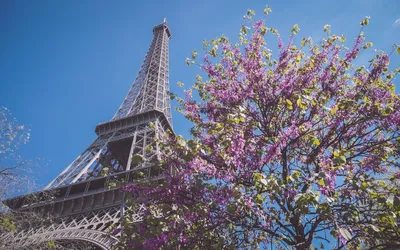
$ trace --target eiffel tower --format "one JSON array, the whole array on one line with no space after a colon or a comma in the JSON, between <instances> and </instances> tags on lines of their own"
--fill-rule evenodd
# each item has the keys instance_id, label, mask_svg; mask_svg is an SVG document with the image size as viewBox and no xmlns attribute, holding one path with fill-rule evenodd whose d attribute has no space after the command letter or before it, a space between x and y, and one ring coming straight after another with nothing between
<instances>
[{"instance_id":1,"label":"eiffel tower","mask_svg":"<svg viewBox=\"0 0 400 250\"><path fill-rule=\"evenodd\" d=\"M32 249L33 245L52 240L59 242L68 241L82 241L89 242L98 249L110 249L119 238L108 235L110 226L118 222L125 210L125 194L116 187L110 187L110 183L117 181L129 183L140 178L147 178L155 181L163 178L161 171L153 164L159 160L159 147L155 140L168 130L172 130L172 124L169 94L169 56L168 47L171 34L165 18L163 22L153 28L153 38L140 70L127 95L118 110L110 121L97 125L95 131L98 136L96 140L52 181L46 186L44 191L38 193L33 201L24 196L13 198L3 202L14 211L22 211L28 209L43 215L50 214L54 222L37 228L31 228L17 234L13 239L13 247L17 246L21 249ZM143 208L139 206L133 217L133 221L141 221ZM41 198L46 191L50 191L54 196L51 200Z\"/></svg>"}]
</instances>

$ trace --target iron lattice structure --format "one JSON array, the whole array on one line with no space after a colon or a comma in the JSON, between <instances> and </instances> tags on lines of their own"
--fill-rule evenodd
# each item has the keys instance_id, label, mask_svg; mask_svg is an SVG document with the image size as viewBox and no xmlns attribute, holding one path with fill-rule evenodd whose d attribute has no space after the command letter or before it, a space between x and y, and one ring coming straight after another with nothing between
<instances>
[{"instance_id":1,"label":"iron lattice structure","mask_svg":"<svg viewBox=\"0 0 400 250\"><path fill-rule=\"evenodd\" d=\"M5 202L10 208L18 211L29 210L45 215L51 215L51 222L36 228L31 228L16 235L7 235L13 242L9 244L17 245L23 249L48 240L82 240L90 242L101 249L109 249L119 238L109 236L110 225L117 223L126 209L125 202L125 193L116 188L110 188L109 182L114 181L132 182L140 178L148 178L156 181L163 178L160 171L155 164L160 158L158 143L154 140L173 128L172 124L169 94L169 54L168 47L171 36L169 28L164 18L164 22L153 28L153 38L138 75L123 102L111 120L100 124L96 127L97 139L52 181L48 184L43 192L38 194L33 201L24 196L11 199ZM134 221L141 221L143 209L139 204L134 212ZM47 191L55 196L51 201L44 195Z\"/></svg>"}]
</instances>

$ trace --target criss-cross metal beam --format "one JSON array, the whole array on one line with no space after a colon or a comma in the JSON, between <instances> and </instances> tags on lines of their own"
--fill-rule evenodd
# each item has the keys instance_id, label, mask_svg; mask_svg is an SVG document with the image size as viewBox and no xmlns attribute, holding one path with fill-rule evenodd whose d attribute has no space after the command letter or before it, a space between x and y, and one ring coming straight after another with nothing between
<instances>
[{"instance_id":1,"label":"criss-cross metal beam","mask_svg":"<svg viewBox=\"0 0 400 250\"><path fill-rule=\"evenodd\" d=\"M134 182L137 177L157 180L162 178L158 169L152 167L160 158L158 145L155 138L160 138L168 130L172 130L172 123L169 94L169 54L168 47L171 34L165 18L163 22L153 28L153 38L140 70L126 97L117 111L110 121L99 124L96 128L97 139L87 148L66 168L46 186L45 190L52 192L56 197L52 200L29 200L24 196L8 200L4 202L13 210L29 210L51 216L52 220L45 226L28 228L17 235L4 235L0 237L8 237L22 249L49 240L82 240L90 242L103 249L110 249L111 245L118 240L118 235L112 237L108 236L110 225L118 222L125 210L125 194L116 188L112 189L107 185L112 181ZM138 203L138 210L133 212L135 221L142 221L142 207ZM133 156L141 155L142 161L134 161Z\"/></svg>"},{"instance_id":2,"label":"criss-cross metal beam","mask_svg":"<svg viewBox=\"0 0 400 250\"><path fill-rule=\"evenodd\" d=\"M53 180L47 185L45 189L49 189L82 181L88 178L96 178L95 174L102 171L98 169L106 168L110 171L115 172L128 170L132 168L130 160L131 153L126 160L126 155L138 148L143 157L148 156L150 161L156 151L158 145L154 145L152 137L156 134L164 133L166 129L172 129L172 123L170 107L169 90L169 82L168 43L171 36L167 23L163 22L153 28L153 32L154 36L142 66L137 77L122 104L110 122L98 126L104 126L108 124L114 124L119 125L118 122L127 122L126 127L105 133L99 134L98 138L62 172ZM119 143L112 143L123 139L129 140L129 146L124 145L125 152L112 152L118 159L115 159L103 156L111 151L107 149ZM157 124L151 128L147 125L151 122ZM110 161L116 160L117 168ZM136 140L140 137L143 140ZM130 117L133 119L124 119Z\"/></svg>"}]
</instances>

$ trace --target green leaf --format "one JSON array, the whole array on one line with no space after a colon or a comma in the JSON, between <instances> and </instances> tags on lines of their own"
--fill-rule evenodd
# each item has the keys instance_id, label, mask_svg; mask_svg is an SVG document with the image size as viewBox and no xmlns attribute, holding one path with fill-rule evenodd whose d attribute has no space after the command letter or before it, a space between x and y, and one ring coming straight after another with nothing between
<instances>
[{"instance_id":1,"label":"green leaf","mask_svg":"<svg viewBox=\"0 0 400 250\"><path fill-rule=\"evenodd\" d=\"M324 25L324 32L328 32L329 34L330 30L330 26L331 25L328 24Z\"/></svg>"},{"instance_id":2,"label":"green leaf","mask_svg":"<svg viewBox=\"0 0 400 250\"><path fill-rule=\"evenodd\" d=\"M275 29L271 28L269 29L272 34L277 34L278 31Z\"/></svg>"},{"instance_id":3,"label":"green leaf","mask_svg":"<svg viewBox=\"0 0 400 250\"><path fill-rule=\"evenodd\" d=\"M247 34L247 27L244 25L242 25L241 32L244 32L242 33Z\"/></svg>"},{"instance_id":4,"label":"green leaf","mask_svg":"<svg viewBox=\"0 0 400 250\"><path fill-rule=\"evenodd\" d=\"M138 164L143 162L144 161L144 157L142 155L136 154L132 157L132 164Z\"/></svg>"},{"instance_id":5,"label":"green leaf","mask_svg":"<svg viewBox=\"0 0 400 250\"><path fill-rule=\"evenodd\" d=\"M233 225L234 224L230 223L228 229L229 227L229 233L232 234L234 229L233 226Z\"/></svg>"},{"instance_id":6,"label":"green leaf","mask_svg":"<svg viewBox=\"0 0 400 250\"><path fill-rule=\"evenodd\" d=\"M296 103L302 110L306 110L307 108L307 106L303 104L302 100L299 98L296 102Z\"/></svg>"},{"instance_id":7,"label":"green leaf","mask_svg":"<svg viewBox=\"0 0 400 250\"><path fill-rule=\"evenodd\" d=\"M331 113L333 115L335 115L336 111L337 113L338 107L336 104L333 108L332 106Z\"/></svg>"},{"instance_id":8,"label":"green leaf","mask_svg":"<svg viewBox=\"0 0 400 250\"><path fill-rule=\"evenodd\" d=\"M174 100L176 96L175 95L173 92L168 92L170 99L170 100Z\"/></svg>"},{"instance_id":9,"label":"green leaf","mask_svg":"<svg viewBox=\"0 0 400 250\"><path fill-rule=\"evenodd\" d=\"M313 145L318 146L320 145L320 142L318 138L314 138L313 141Z\"/></svg>"},{"instance_id":10,"label":"green leaf","mask_svg":"<svg viewBox=\"0 0 400 250\"><path fill-rule=\"evenodd\" d=\"M318 184L322 186L326 185L325 184L324 179L320 179L319 181L318 179Z\"/></svg>"},{"instance_id":11,"label":"green leaf","mask_svg":"<svg viewBox=\"0 0 400 250\"><path fill-rule=\"evenodd\" d=\"M306 43L306 39L304 37L301 42L301 46L304 47Z\"/></svg>"},{"instance_id":12,"label":"green leaf","mask_svg":"<svg viewBox=\"0 0 400 250\"><path fill-rule=\"evenodd\" d=\"M396 50L397 53L400 54L400 48L399 46Z\"/></svg>"},{"instance_id":13,"label":"green leaf","mask_svg":"<svg viewBox=\"0 0 400 250\"><path fill-rule=\"evenodd\" d=\"M387 107L382 110L382 114L385 116L390 115L392 112L393 111L391 107Z\"/></svg>"},{"instance_id":14,"label":"green leaf","mask_svg":"<svg viewBox=\"0 0 400 250\"><path fill-rule=\"evenodd\" d=\"M366 189L368 187L368 183L366 182L362 182L361 187L363 188L361 189Z\"/></svg>"},{"instance_id":15,"label":"green leaf","mask_svg":"<svg viewBox=\"0 0 400 250\"><path fill-rule=\"evenodd\" d=\"M57 248L55 242L52 240L50 240L46 243L48 243L48 247L52 249L56 249Z\"/></svg>"},{"instance_id":16,"label":"green leaf","mask_svg":"<svg viewBox=\"0 0 400 250\"><path fill-rule=\"evenodd\" d=\"M291 31L295 36L300 30L300 29L298 25L299 24L295 24L291 30Z\"/></svg>"},{"instance_id":17,"label":"green leaf","mask_svg":"<svg viewBox=\"0 0 400 250\"><path fill-rule=\"evenodd\" d=\"M298 194L296 194L294 198L294 200L296 203L301 199L304 194L300 193Z\"/></svg>"},{"instance_id":18,"label":"green leaf","mask_svg":"<svg viewBox=\"0 0 400 250\"><path fill-rule=\"evenodd\" d=\"M262 25L260 34L264 36L267 32L267 29L264 25L263 27Z\"/></svg>"},{"instance_id":19,"label":"green leaf","mask_svg":"<svg viewBox=\"0 0 400 250\"><path fill-rule=\"evenodd\" d=\"M203 79L202 78L200 75L196 75L196 80L200 82L202 82Z\"/></svg>"},{"instance_id":20,"label":"green leaf","mask_svg":"<svg viewBox=\"0 0 400 250\"><path fill-rule=\"evenodd\" d=\"M380 230L377 226L370 224L372 225L370 225L373 230L377 232L380 232Z\"/></svg>"},{"instance_id":21,"label":"green leaf","mask_svg":"<svg viewBox=\"0 0 400 250\"><path fill-rule=\"evenodd\" d=\"M209 43L205 40L203 40L203 49L206 49L207 46L209 46Z\"/></svg>"},{"instance_id":22,"label":"green leaf","mask_svg":"<svg viewBox=\"0 0 400 250\"><path fill-rule=\"evenodd\" d=\"M218 46L216 45L214 45L212 49L210 51L210 55L214 57L217 57L218 56L217 49L218 51Z\"/></svg>"},{"instance_id":23,"label":"green leaf","mask_svg":"<svg viewBox=\"0 0 400 250\"><path fill-rule=\"evenodd\" d=\"M347 229L343 228L339 228L339 231L342 236L347 240L348 240L352 239L352 235L351 234Z\"/></svg>"},{"instance_id":24,"label":"green leaf","mask_svg":"<svg viewBox=\"0 0 400 250\"><path fill-rule=\"evenodd\" d=\"M371 18L367 16L365 19L360 22L361 27L362 26L365 26L369 24L369 18Z\"/></svg>"},{"instance_id":25,"label":"green leaf","mask_svg":"<svg viewBox=\"0 0 400 250\"><path fill-rule=\"evenodd\" d=\"M197 53L198 55L197 51L194 50L192 53L192 58L193 60L196 59Z\"/></svg>"},{"instance_id":26,"label":"green leaf","mask_svg":"<svg viewBox=\"0 0 400 250\"><path fill-rule=\"evenodd\" d=\"M261 195L262 194L257 194L256 199L255 198L256 203L261 205L263 203L263 199Z\"/></svg>"},{"instance_id":27,"label":"green leaf","mask_svg":"<svg viewBox=\"0 0 400 250\"><path fill-rule=\"evenodd\" d=\"M292 104L293 106L293 103L288 99L286 99L287 106L289 110L292 110L293 108Z\"/></svg>"},{"instance_id":28,"label":"green leaf","mask_svg":"<svg viewBox=\"0 0 400 250\"><path fill-rule=\"evenodd\" d=\"M256 173L253 175L253 179L256 181L261 181L263 178L262 174L258 173Z\"/></svg>"},{"instance_id":29,"label":"green leaf","mask_svg":"<svg viewBox=\"0 0 400 250\"><path fill-rule=\"evenodd\" d=\"M296 63L300 63L302 58L302 57L299 53L296 57Z\"/></svg>"},{"instance_id":30,"label":"green leaf","mask_svg":"<svg viewBox=\"0 0 400 250\"><path fill-rule=\"evenodd\" d=\"M16 232L16 227L13 221L8 218L1 217L0 220L0 227L4 227L3 226L8 230L12 232Z\"/></svg>"},{"instance_id":31,"label":"green leaf","mask_svg":"<svg viewBox=\"0 0 400 250\"><path fill-rule=\"evenodd\" d=\"M236 207L235 203L231 202L233 203L230 203L227 207L227 211L230 213L234 213L236 211Z\"/></svg>"},{"instance_id":32,"label":"green leaf","mask_svg":"<svg viewBox=\"0 0 400 250\"><path fill-rule=\"evenodd\" d=\"M293 171L293 175L292 173L293 178L297 181L301 175L301 172L297 170Z\"/></svg>"},{"instance_id":33,"label":"green leaf","mask_svg":"<svg viewBox=\"0 0 400 250\"><path fill-rule=\"evenodd\" d=\"M269 6L266 6L265 10L264 8L264 14L267 15L271 12L272 12L272 10Z\"/></svg>"}]
</instances>

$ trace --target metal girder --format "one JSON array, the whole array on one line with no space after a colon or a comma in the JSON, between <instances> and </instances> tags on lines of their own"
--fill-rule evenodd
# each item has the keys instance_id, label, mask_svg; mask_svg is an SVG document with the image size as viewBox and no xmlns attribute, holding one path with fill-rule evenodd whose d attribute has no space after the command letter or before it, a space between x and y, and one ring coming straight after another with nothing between
<instances>
[{"instance_id":1,"label":"metal girder","mask_svg":"<svg viewBox=\"0 0 400 250\"><path fill-rule=\"evenodd\" d=\"M138 114L152 110L158 110L164 113L171 126L172 124L169 95L169 59L168 42L170 38L170 33L167 23L157 25L153 30L154 36L142 66L136 79L122 104L114 116L112 120L120 119L121 118Z\"/></svg>"},{"instance_id":2,"label":"metal girder","mask_svg":"<svg viewBox=\"0 0 400 250\"><path fill-rule=\"evenodd\" d=\"M100 136L63 171L52 181L47 185L45 189L49 189L82 181L88 178L93 178L93 174L100 173L103 168L113 171L124 171L132 168L130 160L132 156L130 152L143 155L148 162L154 159L154 154L150 148L158 152L158 146L151 142L152 138L156 134L164 133L166 129L172 129L172 121L170 108L169 87L168 43L171 35L167 24L163 23L155 26L153 30L154 36L142 66L137 77L123 102L111 121L97 126L96 131ZM128 157L121 155L117 152L112 152L110 149L111 142L120 141L131 138L136 140L129 143L131 148L121 154L129 154ZM149 123L157 123L156 129L149 129ZM148 150L145 149L147 145L151 145Z\"/></svg>"},{"instance_id":3,"label":"metal girder","mask_svg":"<svg viewBox=\"0 0 400 250\"><path fill-rule=\"evenodd\" d=\"M13 244L17 244L22 249L49 240L82 240L87 241L107 250L118 240L118 235L114 237L109 236L109 225L118 223L125 210L125 194L116 189L111 190L105 186L109 179L122 179L126 177L128 181L133 182L135 178L135 171L140 171L142 178L149 178L156 181L162 178L153 166L160 158L160 150L155 138L159 138L172 128L169 92L169 58L168 44L171 34L166 21L152 28L154 36L139 72L128 93L118 110L110 121L96 126L97 139L50 183L46 186L45 191L53 191L58 194L54 200L39 200L26 204L26 196L14 198L5 202L12 209L23 211L29 209L51 216L52 220L45 226L30 228L15 235L5 235L1 236L13 238ZM142 221L143 205L137 205L138 209L133 212L133 221ZM142 163L134 163L132 159L133 155L140 155L144 158Z\"/></svg>"},{"instance_id":4,"label":"metal girder","mask_svg":"<svg viewBox=\"0 0 400 250\"><path fill-rule=\"evenodd\" d=\"M104 208L99 210L58 218L51 222L51 224L42 226L37 228L32 228L26 231L21 232L16 235L11 235L4 236L13 239L12 245L23 249L35 245L51 240L82 240L90 242L106 250L111 248L111 246L118 242L118 238L109 234L110 226L118 223L121 216L121 209L118 205L117 207ZM144 207L139 205L132 218L137 222L142 221Z\"/></svg>"}]
</instances>

